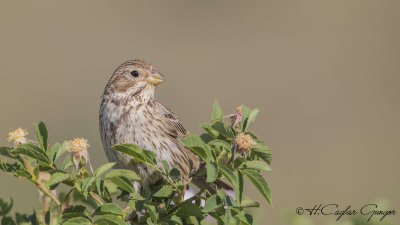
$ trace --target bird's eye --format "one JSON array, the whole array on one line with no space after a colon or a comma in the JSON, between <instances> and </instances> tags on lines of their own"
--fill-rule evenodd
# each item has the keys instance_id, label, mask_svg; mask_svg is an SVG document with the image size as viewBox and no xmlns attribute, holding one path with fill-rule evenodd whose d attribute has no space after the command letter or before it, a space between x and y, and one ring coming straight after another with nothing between
<instances>
[{"instance_id":1,"label":"bird's eye","mask_svg":"<svg viewBox=\"0 0 400 225\"><path fill-rule=\"evenodd\" d=\"M135 70L130 73L133 77L138 77L139 75L138 71Z\"/></svg>"}]
</instances>

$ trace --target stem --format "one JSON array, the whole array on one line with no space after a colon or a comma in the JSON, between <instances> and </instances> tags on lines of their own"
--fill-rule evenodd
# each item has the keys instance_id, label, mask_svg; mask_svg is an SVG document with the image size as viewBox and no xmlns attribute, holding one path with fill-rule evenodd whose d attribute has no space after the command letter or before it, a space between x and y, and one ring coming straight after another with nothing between
<instances>
[{"instance_id":1,"label":"stem","mask_svg":"<svg viewBox=\"0 0 400 225\"><path fill-rule=\"evenodd\" d=\"M50 192L48 189L43 183L36 181L31 180L32 182L36 184L36 185L40 190L43 193L49 197L59 206L61 205L61 204L57 198L52 194Z\"/></svg>"},{"instance_id":2,"label":"stem","mask_svg":"<svg viewBox=\"0 0 400 225\"><path fill-rule=\"evenodd\" d=\"M88 162L90 169L92 173L92 176L94 176L94 174L92 166L90 160L88 160Z\"/></svg>"},{"instance_id":3,"label":"stem","mask_svg":"<svg viewBox=\"0 0 400 225\"><path fill-rule=\"evenodd\" d=\"M179 191L179 193L180 193L179 189L177 185L175 183L165 172L161 170L156 166L153 167L154 166L151 166L155 169L167 178L171 185L172 184L175 188L175 189Z\"/></svg>"},{"instance_id":4,"label":"stem","mask_svg":"<svg viewBox=\"0 0 400 225\"><path fill-rule=\"evenodd\" d=\"M50 168L54 170L57 170L56 167L52 166L54 165L49 165Z\"/></svg>"},{"instance_id":5,"label":"stem","mask_svg":"<svg viewBox=\"0 0 400 225\"><path fill-rule=\"evenodd\" d=\"M74 189L75 191L75 187L74 187L72 188L71 188L69 192L67 194L62 203L63 204L67 203L66 202L66 201L73 191Z\"/></svg>"},{"instance_id":6,"label":"stem","mask_svg":"<svg viewBox=\"0 0 400 225\"><path fill-rule=\"evenodd\" d=\"M191 202L196 199L201 199L206 200L206 198L202 196L196 195L188 199L179 203L174 207L172 209L168 210L163 214L159 217L162 218L169 215L175 211L179 208L186 204Z\"/></svg>"},{"instance_id":7,"label":"stem","mask_svg":"<svg viewBox=\"0 0 400 225\"><path fill-rule=\"evenodd\" d=\"M28 162L27 162L25 158L21 157L25 165L25 167L32 177L32 179L27 179L29 180L35 184L39 189L40 191L49 197L59 206L61 205L58 199L52 194L51 193L49 189L38 179L33 172L31 167Z\"/></svg>"}]
</instances>

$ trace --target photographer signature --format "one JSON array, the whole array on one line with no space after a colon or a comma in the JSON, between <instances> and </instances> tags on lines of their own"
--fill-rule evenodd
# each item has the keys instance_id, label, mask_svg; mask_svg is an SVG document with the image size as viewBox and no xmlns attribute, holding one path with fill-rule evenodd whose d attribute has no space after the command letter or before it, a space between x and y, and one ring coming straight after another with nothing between
<instances>
[{"instance_id":1,"label":"photographer signature","mask_svg":"<svg viewBox=\"0 0 400 225\"><path fill-rule=\"evenodd\" d=\"M368 217L367 222L368 222L374 217L379 217L379 220L382 221L384 220L386 216L389 216L397 214L397 210L383 210L379 209L377 204L367 204L361 207L357 210L352 208L352 206L348 206L344 209L340 209L338 204L320 204L315 206L312 208L307 208L299 207L295 210L298 215L302 215L305 213L311 216L318 215L333 215L337 216L336 220L338 221L344 216L354 216L358 214Z\"/></svg>"}]
</instances>

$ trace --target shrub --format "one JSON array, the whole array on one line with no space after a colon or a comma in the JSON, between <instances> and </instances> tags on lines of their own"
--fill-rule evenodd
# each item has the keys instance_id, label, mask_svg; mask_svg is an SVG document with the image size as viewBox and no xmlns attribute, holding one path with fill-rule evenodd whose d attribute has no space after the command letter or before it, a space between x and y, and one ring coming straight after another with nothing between
<instances>
[{"instance_id":1,"label":"shrub","mask_svg":"<svg viewBox=\"0 0 400 225\"><path fill-rule=\"evenodd\" d=\"M270 150L261 139L247 129L258 113L257 109L251 110L244 106L239 107L236 113L226 116L231 118L231 124L223 121L224 114L218 103L215 102L212 117L212 122L199 124L206 132L199 136L193 135L180 139L182 143L198 155L206 164L204 171L209 188L218 179L224 179L230 183L234 190L231 195L224 190L217 190L215 194L208 188L204 188L185 200L182 198L187 184L181 179L178 168L169 168L165 162L163 168L157 168L156 154L132 144L113 145L112 149L130 155L134 161L149 165L165 177L165 181L139 193L135 191L132 181L140 180L139 176L131 170L112 169L115 163L107 163L93 170L90 164L90 159L88 151L89 145L86 139L81 138L48 145L48 130L43 122L36 124L37 143L26 138L27 131L22 129L10 132L9 137L12 147L4 146L0 148L1 159L0 169L7 174L30 181L38 188L40 196L40 207L30 215L16 213L14 217L9 214L14 202L0 200L0 215L3 224L117 224L203 224L211 221L210 216L219 224L256 224L254 217L243 210L252 207L259 207L260 203L243 195L244 187L243 177L247 176L252 184L256 187L267 202L271 203L271 192L268 183L262 175L260 171L271 171L270 165L272 157Z\"/></svg>"}]
</instances>

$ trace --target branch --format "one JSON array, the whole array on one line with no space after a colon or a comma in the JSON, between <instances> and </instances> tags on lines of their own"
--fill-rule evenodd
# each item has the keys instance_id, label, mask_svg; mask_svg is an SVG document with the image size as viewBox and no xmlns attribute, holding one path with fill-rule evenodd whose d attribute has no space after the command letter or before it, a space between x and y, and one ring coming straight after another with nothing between
<instances>
[{"instance_id":1,"label":"branch","mask_svg":"<svg viewBox=\"0 0 400 225\"><path fill-rule=\"evenodd\" d=\"M160 214L160 218L162 218L169 215L184 205L191 202L196 199L201 199L206 200L206 198L202 196L196 195L188 199L179 203L171 209L166 211L166 212L161 215Z\"/></svg>"}]
</instances>

